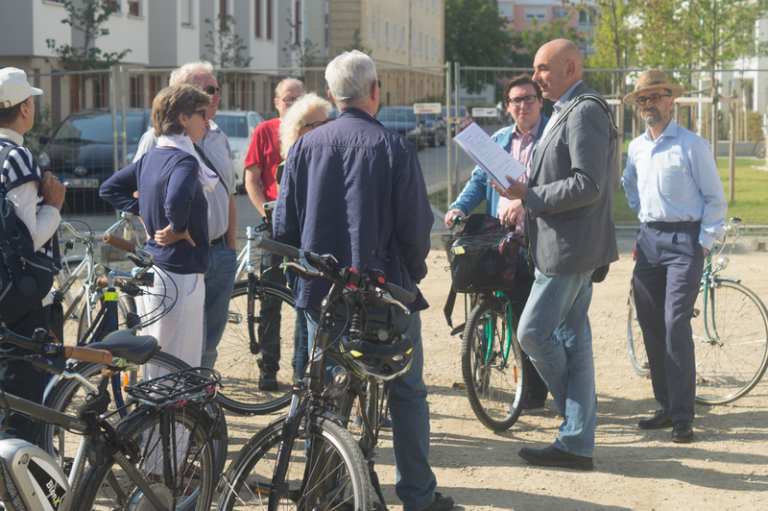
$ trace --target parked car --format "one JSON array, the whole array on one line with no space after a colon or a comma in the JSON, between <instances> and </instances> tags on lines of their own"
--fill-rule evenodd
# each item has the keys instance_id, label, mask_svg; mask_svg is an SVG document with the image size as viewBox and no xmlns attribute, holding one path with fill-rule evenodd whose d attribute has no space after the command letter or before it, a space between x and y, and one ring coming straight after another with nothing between
<instances>
[{"instance_id":1,"label":"parked car","mask_svg":"<svg viewBox=\"0 0 768 511\"><path fill-rule=\"evenodd\" d=\"M74 112L68 116L50 137L42 137L40 141L44 148L39 158L39 163L43 171L49 170L67 184L66 200L70 213L88 213L109 209L105 202L98 197L99 186L116 171L114 164L114 144L112 115L109 109L82 109ZM151 110L135 110L126 111L126 161L131 162L136 152L140 138L151 124ZM118 162L122 162L123 141L118 139ZM118 111L117 118L118 131L121 131L122 115Z\"/></svg>"},{"instance_id":2,"label":"parked car","mask_svg":"<svg viewBox=\"0 0 768 511\"><path fill-rule=\"evenodd\" d=\"M433 147L442 146L446 144L447 136L447 126L441 115L435 114L416 114L419 121L424 123L422 126L426 134L426 139L427 145Z\"/></svg>"},{"instance_id":3,"label":"parked car","mask_svg":"<svg viewBox=\"0 0 768 511\"><path fill-rule=\"evenodd\" d=\"M245 187L244 177L245 178L244 160L249 147L254 129L264 120L257 112L252 111L218 110L214 121L222 130L226 134L230 144L231 150L231 159L235 172L237 187Z\"/></svg>"},{"instance_id":4,"label":"parked car","mask_svg":"<svg viewBox=\"0 0 768 511\"><path fill-rule=\"evenodd\" d=\"M424 122L415 114L412 107L385 107L380 109L376 115L376 119L386 128L396 132L404 136L419 150L427 145L427 136Z\"/></svg>"},{"instance_id":5,"label":"parked car","mask_svg":"<svg viewBox=\"0 0 768 511\"><path fill-rule=\"evenodd\" d=\"M472 118L467 113L466 107L461 106L459 109L459 121L458 126L454 124L452 132L452 136L455 136L462 131L473 122ZM448 124L447 107L443 105L442 109L443 121ZM457 118L456 111L456 107L452 105L451 109L453 118Z\"/></svg>"}]
</instances>

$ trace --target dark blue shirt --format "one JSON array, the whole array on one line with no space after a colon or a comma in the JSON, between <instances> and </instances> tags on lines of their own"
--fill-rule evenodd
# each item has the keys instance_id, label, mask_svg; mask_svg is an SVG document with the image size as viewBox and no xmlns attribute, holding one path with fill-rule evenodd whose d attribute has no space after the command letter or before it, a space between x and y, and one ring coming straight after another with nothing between
<instances>
[{"instance_id":1,"label":"dark blue shirt","mask_svg":"<svg viewBox=\"0 0 768 511\"><path fill-rule=\"evenodd\" d=\"M419 298L409 307L415 311L429 307L416 286L427 273L426 258L430 248L430 231L434 220L416 150L406 138L388 130L369 114L359 109L351 108L343 112L337 120L307 133L294 144L288 154L273 219L273 232L276 240L309 251L321 254L332 253L340 262L340 266L361 270L365 267L384 271L389 281L417 294ZM319 307L331 284L327 280L319 278L311 281L299 280L296 303L299 308Z\"/></svg>"},{"instance_id":2,"label":"dark blue shirt","mask_svg":"<svg viewBox=\"0 0 768 511\"><path fill-rule=\"evenodd\" d=\"M100 196L118 209L141 216L149 238L145 249L154 256L156 265L166 271L182 274L205 273L209 267L208 204L198 178L199 164L195 157L183 151L168 147L155 147L140 159L112 176L100 187ZM161 231L170 224L173 232L182 233L188 230L197 247L194 247L185 239L164 247L153 240L156 231ZM139 199L133 197L135 191L139 191Z\"/></svg>"}]
</instances>

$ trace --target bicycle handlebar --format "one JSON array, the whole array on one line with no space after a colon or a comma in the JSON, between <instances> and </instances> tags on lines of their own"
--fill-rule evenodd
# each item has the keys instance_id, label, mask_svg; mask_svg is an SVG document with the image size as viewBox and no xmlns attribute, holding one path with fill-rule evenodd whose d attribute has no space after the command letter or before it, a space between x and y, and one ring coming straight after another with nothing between
<instances>
[{"instance_id":1,"label":"bicycle handlebar","mask_svg":"<svg viewBox=\"0 0 768 511\"><path fill-rule=\"evenodd\" d=\"M109 233L105 233L102 238L103 242L112 246L120 250L130 253L134 253L136 249L136 245L135 244L116 235Z\"/></svg>"},{"instance_id":2,"label":"bicycle handlebar","mask_svg":"<svg viewBox=\"0 0 768 511\"><path fill-rule=\"evenodd\" d=\"M112 363L113 355L109 352L110 351L86 347L80 347L76 346L72 347L68 346L63 346L62 348L64 356L69 359L74 359L86 362L93 362L107 365Z\"/></svg>"},{"instance_id":3,"label":"bicycle handlebar","mask_svg":"<svg viewBox=\"0 0 768 511\"><path fill-rule=\"evenodd\" d=\"M42 342L42 340L31 339L14 333L9 330L4 325L0 325L0 342L16 345L47 356L52 358L62 355L66 357L87 362L94 362L106 364L111 364L113 357L109 351L87 347L69 346L64 346L59 344ZM46 332L42 329L38 329L33 336L38 337L43 337L47 336Z\"/></svg>"},{"instance_id":4,"label":"bicycle handlebar","mask_svg":"<svg viewBox=\"0 0 768 511\"><path fill-rule=\"evenodd\" d=\"M316 254L300 250L294 247L277 242L273 240L262 237L257 237L254 242L255 246L281 256L296 260L301 263L306 262L314 265L325 266L324 259L328 256L320 256ZM388 293L396 300L406 303L413 303L416 298L415 294L395 284L386 281L382 277L376 281L376 285ZM292 268L302 271L304 264L292 265ZM321 273L327 277L326 272L319 272L314 268L310 268L317 273ZM311 271L305 271L307 274Z\"/></svg>"}]
</instances>

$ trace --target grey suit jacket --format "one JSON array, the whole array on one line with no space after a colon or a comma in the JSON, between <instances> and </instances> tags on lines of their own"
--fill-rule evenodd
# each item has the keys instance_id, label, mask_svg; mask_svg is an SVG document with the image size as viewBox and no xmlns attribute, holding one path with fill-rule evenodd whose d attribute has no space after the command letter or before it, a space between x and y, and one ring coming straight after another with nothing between
<instances>
[{"instance_id":1,"label":"grey suit jacket","mask_svg":"<svg viewBox=\"0 0 768 511\"><path fill-rule=\"evenodd\" d=\"M526 235L530 243L529 254L538 270L548 276L580 273L598 268L619 259L612 215L613 188L617 174L615 135L610 118L596 101L584 100L571 111L564 122L552 129L540 143L533 156L526 198ZM582 83L575 89L563 109L564 113L578 96L587 93L600 95Z\"/></svg>"}]
</instances>

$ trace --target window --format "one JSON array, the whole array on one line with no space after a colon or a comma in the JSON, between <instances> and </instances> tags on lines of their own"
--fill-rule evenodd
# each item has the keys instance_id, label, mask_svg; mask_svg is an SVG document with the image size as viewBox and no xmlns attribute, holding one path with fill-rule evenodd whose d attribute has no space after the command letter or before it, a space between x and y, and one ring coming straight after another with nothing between
<instances>
[{"instance_id":1,"label":"window","mask_svg":"<svg viewBox=\"0 0 768 511\"><path fill-rule=\"evenodd\" d=\"M379 19L377 19L376 22L376 42L377 46L381 46L381 23Z\"/></svg>"},{"instance_id":2,"label":"window","mask_svg":"<svg viewBox=\"0 0 768 511\"><path fill-rule=\"evenodd\" d=\"M143 88L143 75L138 75L130 78L129 106L129 107L134 108L142 108L143 100L142 102Z\"/></svg>"},{"instance_id":3,"label":"window","mask_svg":"<svg viewBox=\"0 0 768 511\"><path fill-rule=\"evenodd\" d=\"M385 20L385 40L386 48L389 49L390 47L390 37L389 24L389 20Z\"/></svg>"},{"instance_id":4,"label":"window","mask_svg":"<svg viewBox=\"0 0 768 511\"><path fill-rule=\"evenodd\" d=\"M500 4L502 3L498 4L498 8L500 12L501 17L511 18L512 16L512 4Z\"/></svg>"},{"instance_id":5,"label":"window","mask_svg":"<svg viewBox=\"0 0 768 511\"><path fill-rule=\"evenodd\" d=\"M373 26L370 14L366 14L366 42L370 45L373 41L374 36L373 35Z\"/></svg>"},{"instance_id":6,"label":"window","mask_svg":"<svg viewBox=\"0 0 768 511\"><path fill-rule=\"evenodd\" d=\"M269 40L273 40L273 4L274 0L266 0L266 38Z\"/></svg>"},{"instance_id":7,"label":"window","mask_svg":"<svg viewBox=\"0 0 768 511\"><path fill-rule=\"evenodd\" d=\"M227 7L227 0L220 0L219 4L219 12L220 32L226 32L228 28L227 19L228 12Z\"/></svg>"},{"instance_id":8,"label":"window","mask_svg":"<svg viewBox=\"0 0 768 511\"><path fill-rule=\"evenodd\" d=\"M111 8L115 8L116 9L112 12L115 13L119 13L120 11L120 0L109 0L107 5ZM59 0L54 1L59 2Z\"/></svg>"},{"instance_id":9,"label":"window","mask_svg":"<svg viewBox=\"0 0 768 511\"><path fill-rule=\"evenodd\" d=\"M301 8L300 1L296 0L294 6L294 44L299 45L300 43L300 38L301 16Z\"/></svg>"},{"instance_id":10,"label":"window","mask_svg":"<svg viewBox=\"0 0 768 511\"><path fill-rule=\"evenodd\" d=\"M139 17L141 15L140 10L140 4L139 0L128 0L127 3L128 11L128 15L131 16Z\"/></svg>"},{"instance_id":11,"label":"window","mask_svg":"<svg viewBox=\"0 0 768 511\"><path fill-rule=\"evenodd\" d=\"M397 22L394 24L393 33L393 40L394 46L393 48L396 52L398 49L399 35L398 31L399 31Z\"/></svg>"},{"instance_id":12,"label":"window","mask_svg":"<svg viewBox=\"0 0 768 511\"><path fill-rule=\"evenodd\" d=\"M405 27L402 27L401 32L401 46L403 53L406 53L407 49L406 40L406 34Z\"/></svg>"},{"instance_id":13,"label":"window","mask_svg":"<svg viewBox=\"0 0 768 511\"><path fill-rule=\"evenodd\" d=\"M181 15L182 25L188 27L192 26L194 22L193 11L193 0L182 0L182 10Z\"/></svg>"},{"instance_id":14,"label":"window","mask_svg":"<svg viewBox=\"0 0 768 511\"><path fill-rule=\"evenodd\" d=\"M254 21L254 27L255 31L254 34L256 38L262 38L261 23L261 0L255 0L254 3L255 16Z\"/></svg>"},{"instance_id":15,"label":"window","mask_svg":"<svg viewBox=\"0 0 768 511\"><path fill-rule=\"evenodd\" d=\"M530 7L525 10L526 15L526 19L529 20L535 19L540 20L546 19L546 7L541 8L535 7Z\"/></svg>"},{"instance_id":16,"label":"window","mask_svg":"<svg viewBox=\"0 0 768 511\"><path fill-rule=\"evenodd\" d=\"M418 45L419 56L423 56L423 36L422 32L419 32Z\"/></svg>"},{"instance_id":17,"label":"window","mask_svg":"<svg viewBox=\"0 0 768 511\"><path fill-rule=\"evenodd\" d=\"M553 19L558 19L565 18L568 14L568 9L561 7L553 7L552 11L552 15Z\"/></svg>"}]
</instances>

